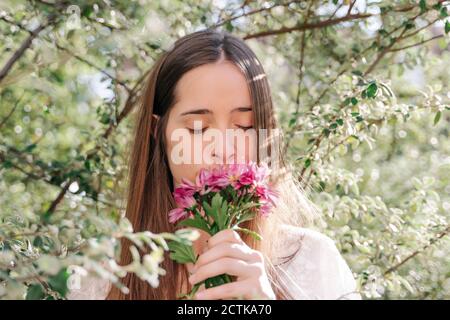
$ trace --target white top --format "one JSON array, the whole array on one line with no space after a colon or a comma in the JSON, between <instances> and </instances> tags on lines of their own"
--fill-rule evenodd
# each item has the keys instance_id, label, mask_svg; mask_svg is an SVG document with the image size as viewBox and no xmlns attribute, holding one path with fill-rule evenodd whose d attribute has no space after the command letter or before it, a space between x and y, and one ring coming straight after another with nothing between
<instances>
[{"instance_id":1,"label":"white top","mask_svg":"<svg viewBox=\"0 0 450 320\"><path fill-rule=\"evenodd\" d=\"M339 252L333 240L320 232L309 229L284 225L284 231L289 233L286 238L295 239L299 239L300 245L300 249L296 251L298 247L298 241L286 246L283 250L296 253L293 259L282 265L277 267L279 274L293 298L297 300L312 299L328 300L349 299L362 299L357 290L356 282L348 265Z\"/></svg>"},{"instance_id":2,"label":"white top","mask_svg":"<svg viewBox=\"0 0 450 320\"><path fill-rule=\"evenodd\" d=\"M293 298L297 300L310 299L325 299L329 300L342 299L361 299L360 294L356 292L356 283L351 271L347 264L339 252L332 239L321 233L310 229L294 227L285 225L285 231L289 233L288 238L296 240L284 248L285 252L296 252L295 256L288 262L277 267L281 281L285 284ZM95 299L100 300L105 299L110 289L110 283L106 280L93 277L83 277L81 281L80 289L70 291L67 298L77 300ZM297 247L300 242L300 249L297 251L292 251L293 247Z\"/></svg>"}]
</instances>

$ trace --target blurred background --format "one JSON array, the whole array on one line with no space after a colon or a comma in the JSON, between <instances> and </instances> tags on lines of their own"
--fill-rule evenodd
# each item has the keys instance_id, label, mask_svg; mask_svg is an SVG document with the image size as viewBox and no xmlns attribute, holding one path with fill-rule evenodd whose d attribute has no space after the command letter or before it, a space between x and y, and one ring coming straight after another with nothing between
<instances>
[{"instance_id":1,"label":"blurred background","mask_svg":"<svg viewBox=\"0 0 450 320\"><path fill-rule=\"evenodd\" d=\"M210 27L228 31L244 39L260 58L269 78L277 116L286 136L286 151L311 199L321 210L325 222L316 227L332 237L354 273L363 297L369 299L450 299L450 138L450 67L449 37L450 31L450 1L427 0L357 1L328 0L282 1L122 0L114 1L0 0L0 283L0 298L46 298L49 291L66 292L63 283L68 277L65 259L78 252L88 238L102 239L89 257L90 263L111 257L118 243L114 241L118 230L131 230L121 219L125 200L126 154L131 141L132 117L145 79L155 60L179 38L192 32Z\"/></svg>"}]
</instances>

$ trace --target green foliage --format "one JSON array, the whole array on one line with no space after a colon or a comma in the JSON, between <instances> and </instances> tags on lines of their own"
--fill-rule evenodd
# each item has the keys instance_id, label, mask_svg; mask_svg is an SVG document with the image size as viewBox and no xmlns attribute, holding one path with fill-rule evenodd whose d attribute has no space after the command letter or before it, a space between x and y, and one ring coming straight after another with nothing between
<instances>
[{"instance_id":1,"label":"green foliage","mask_svg":"<svg viewBox=\"0 0 450 320\"><path fill-rule=\"evenodd\" d=\"M171 251L170 258L181 264L190 263L195 263L197 259L197 258L194 253L193 250L192 246L173 241L168 242L169 250Z\"/></svg>"}]
</instances>

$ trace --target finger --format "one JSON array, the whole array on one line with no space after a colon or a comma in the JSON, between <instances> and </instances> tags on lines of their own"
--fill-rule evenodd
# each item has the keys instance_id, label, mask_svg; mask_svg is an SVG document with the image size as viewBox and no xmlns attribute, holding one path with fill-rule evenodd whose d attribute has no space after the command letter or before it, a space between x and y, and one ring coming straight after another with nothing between
<instances>
[{"instance_id":1,"label":"finger","mask_svg":"<svg viewBox=\"0 0 450 320\"><path fill-rule=\"evenodd\" d=\"M193 268L193 271L198 270L202 266L212 262L221 258L227 257L242 260L248 262L256 263L260 261L260 256L257 251L252 249L246 245L242 244L226 242L223 242L209 249L200 255L198 259Z\"/></svg>"},{"instance_id":2,"label":"finger","mask_svg":"<svg viewBox=\"0 0 450 320\"><path fill-rule=\"evenodd\" d=\"M243 243L244 243L237 232L234 230L230 229L226 229L219 232L210 238L208 240L208 248L211 248L218 244L222 242Z\"/></svg>"},{"instance_id":3,"label":"finger","mask_svg":"<svg viewBox=\"0 0 450 320\"><path fill-rule=\"evenodd\" d=\"M227 258L222 258L202 266L196 270L196 272L189 277L189 281L191 284L195 284L209 278L219 275L223 274L227 274L237 276L240 278L246 278L259 272L259 267L253 264L250 264L244 261L226 257Z\"/></svg>"},{"instance_id":4,"label":"finger","mask_svg":"<svg viewBox=\"0 0 450 320\"><path fill-rule=\"evenodd\" d=\"M231 299L235 298L240 299L245 299L248 288L251 287L249 282L241 281L237 281L239 282L234 282L225 284L215 287L207 289L197 293L194 297L194 299L201 300L210 300L227 299Z\"/></svg>"}]
</instances>

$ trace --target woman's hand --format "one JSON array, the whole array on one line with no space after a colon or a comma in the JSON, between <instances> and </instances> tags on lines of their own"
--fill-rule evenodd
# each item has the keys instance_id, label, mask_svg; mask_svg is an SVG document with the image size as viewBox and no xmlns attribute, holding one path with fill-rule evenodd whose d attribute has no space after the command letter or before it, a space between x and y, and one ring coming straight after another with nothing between
<instances>
[{"instance_id":1,"label":"woman's hand","mask_svg":"<svg viewBox=\"0 0 450 320\"><path fill-rule=\"evenodd\" d=\"M264 257L260 252L252 249L246 245L237 232L231 229L227 229L219 232L210 238L208 241L207 249L200 255L193 269L193 273L189 278L190 284L195 284L217 275L226 274L238 277L235 282L229 283L197 292L194 299L230 299L234 298L253 299L276 299L266 272L264 264Z\"/></svg>"}]
</instances>

